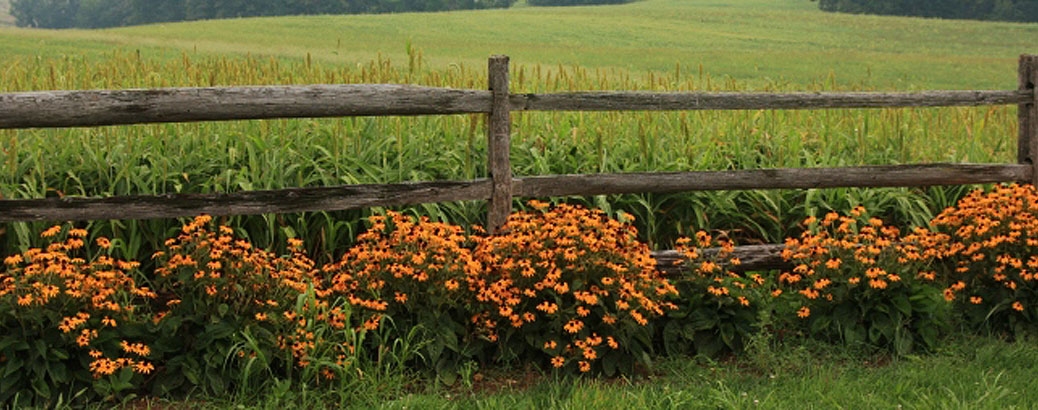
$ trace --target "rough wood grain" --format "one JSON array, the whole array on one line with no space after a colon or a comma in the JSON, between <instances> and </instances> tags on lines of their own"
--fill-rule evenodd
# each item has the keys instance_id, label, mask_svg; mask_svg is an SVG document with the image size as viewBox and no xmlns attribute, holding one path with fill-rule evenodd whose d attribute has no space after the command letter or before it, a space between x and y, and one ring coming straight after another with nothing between
<instances>
[{"instance_id":1,"label":"rough wood grain","mask_svg":"<svg viewBox=\"0 0 1038 410\"><path fill-rule=\"evenodd\" d=\"M737 272L759 271L777 269L790 269L790 265L781 259L781 253L785 246L781 244L768 244L764 245L750 245L736 246L732 256L740 260L740 265L732 265L722 264L722 268ZM652 255L656 260L658 269L668 275L677 276L689 273L681 264L682 260L679 254L674 250L653 251ZM708 257L719 252L717 248L703 249L703 254Z\"/></svg>"},{"instance_id":2,"label":"rough wood grain","mask_svg":"<svg viewBox=\"0 0 1038 410\"><path fill-rule=\"evenodd\" d=\"M1030 183L1038 185L1038 145L1038 86L1038 56L1032 55L1021 55L1019 61L1018 77L1019 85L1019 91L1030 96L1018 105L1018 162L1022 164L1030 164L1034 170Z\"/></svg>"},{"instance_id":3,"label":"rough wood grain","mask_svg":"<svg viewBox=\"0 0 1038 410\"><path fill-rule=\"evenodd\" d=\"M533 197L596 195L631 193L696 191L709 190L784 189L832 188L839 187L901 187L971 184L1002 182L1026 182L1031 180L1032 170L1031 165L1011 164L1004 165L982 164L925 164L921 165L873 166L834 168L776 169L759 170L607 174L544 176L518 178L514 184L514 191L518 196Z\"/></svg>"},{"instance_id":4,"label":"rough wood grain","mask_svg":"<svg viewBox=\"0 0 1038 410\"><path fill-rule=\"evenodd\" d=\"M625 92L586 92L543 94L513 94L511 103L514 111L603 111L710 110L789 109L852 108L963 106L1018 104L1028 99L1029 94L1017 90L1007 91L935 91L904 93L883 93L879 92L857 93L681 93Z\"/></svg>"},{"instance_id":5,"label":"rough wood grain","mask_svg":"<svg viewBox=\"0 0 1038 410\"><path fill-rule=\"evenodd\" d=\"M511 119L509 99L509 57L497 55L490 58L488 65L488 84L492 97L492 107L488 119L488 176L493 182L492 194L488 206L487 229L489 233L494 234L506 222L512 208L512 174L510 162L510 141Z\"/></svg>"},{"instance_id":6,"label":"rough wood grain","mask_svg":"<svg viewBox=\"0 0 1038 410\"><path fill-rule=\"evenodd\" d=\"M49 91L0 94L0 129L20 128L96 126L153 123L290 118L491 113L492 93L484 90L468 90L400 85L357 84L353 85L321 85L66 91ZM568 111L710 110L860 108L927 106L956 106L1022 104L1034 98L1032 94L1021 90L1006 91L937 91L910 93L689 93L597 92L542 94L513 94L509 96L510 111Z\"/></svg>"},{"instance_id":7,"label":"rough wood grain","mask_svg":"<svg viewBox=\"0 0 1038 410\"><path fill-rule=\"evenodd\" d=\"M362 85L259 86L253 87L190 88L31 92L0 94L0 128L64 127L177 122L285 118L480 113L490 111L491 95L488 91L424 87L405 85Z\"/></svg>"},{"instance_id":8,"label":"rough wood grain","mask_svg":"<svg viewBox=\"0 0 1038 410\"><path fill-rule=\"evenodd\" d=\"M51 221L82 220L169 218L195 216L200 214L221 215L238 215L338 210L437 202L472 200L486 200L490 196L491 182L485 179L459 182L429 182L380 185L358 185L243 192L222 194L181 194L100 198L83 198L71 197L28 200L0 200L0 222L47 220Z\"/></svg>"}]
</instances>

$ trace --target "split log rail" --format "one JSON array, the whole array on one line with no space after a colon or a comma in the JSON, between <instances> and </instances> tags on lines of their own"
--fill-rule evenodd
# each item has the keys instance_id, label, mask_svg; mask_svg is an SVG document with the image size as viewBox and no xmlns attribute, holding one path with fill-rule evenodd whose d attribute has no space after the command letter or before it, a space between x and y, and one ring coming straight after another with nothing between
<instances>
[{"instance_id":1,"label":"split log rail","mask_svg":"<svg viewBox=\"0 0 1038 410\"><path fill-rule=\"evenodd\" d=\"M713 190L794 189L850 187L909 187L1010 182L1038 183L1038 55L1020 55L1017 90L823 93L583 92L535 94L509 94L509 57L491 56L488 63L488 90L468 90L401 85L328 85L227 87L27 92L0 94L0 129L79 127L158 123L295 118L487 114L488 177L469 181L439 181L370 185L352 185L211 194L174 194L91 198L71 197L36 199L0 200L0 221L139 219L186 217L200 214L237 215L344 210L370 207L473 200L489 200L487 227L492 232L503 224L511 212L514 197L584 196L629 193L658 193ZM511 111L663 111L925 107L1017 105L1019 127L1017 164L921 164L827 168L797 168L752 170L533 176L516 178L512 175L510 161ZM779 244L739 247L744 269L768 268L777 265ZM655 253L663 268L676 257L672 250Z\"/></svg>"}]
</instances>

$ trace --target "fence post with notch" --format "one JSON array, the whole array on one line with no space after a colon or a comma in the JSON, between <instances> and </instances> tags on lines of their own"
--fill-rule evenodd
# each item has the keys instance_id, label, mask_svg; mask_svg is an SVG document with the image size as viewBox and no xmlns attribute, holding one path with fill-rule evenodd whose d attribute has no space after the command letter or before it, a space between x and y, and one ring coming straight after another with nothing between
<instances>
[{"instance_id":1,"label":"fence post with notch","mask_svg":"<svg viewBox=\"0 0 1038 410\"><path fill-rule=\"evenodd\" d=\"M488 82L492 97L491 111L488 116L487 134L488 140L488 176L492 182L492 191L488 206L487 229L490 234L497 233L507 220L512 208L512 175L510 163L510 119L509 86L509 56L495 55L490 57L488 64Z\"/></svg>"},{"instance_id":2,"label":"fence post with notch","mask_svg":"<svg viewBox=\"0 0 1038 410\"><path fill-rule=\"evenodd\" d=\"M1018 163L1031 165L1031 184L1038 186L1038 91L1036 91L1036 83L1038 83L1038 55L1020 55L1018 72L1019 90L1026 93L1030 97L1018 105L1018 125L1019 129L1018 140Z\"/></svg>"}]
</instances>

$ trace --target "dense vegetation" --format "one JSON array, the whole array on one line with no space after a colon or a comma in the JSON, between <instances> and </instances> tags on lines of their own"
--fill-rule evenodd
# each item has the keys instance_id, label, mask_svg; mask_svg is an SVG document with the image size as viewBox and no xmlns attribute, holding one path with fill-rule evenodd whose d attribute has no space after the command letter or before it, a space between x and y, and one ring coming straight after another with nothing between
<instances>
[{"instance_id":1,"label":"dense vegetation","mask_svg":"<svg viewBox=\"0 0 1038 410\"><path fill-rule=\"evenodd\" d=\"M716 358L743 354L755 338L790 335L846 348L901 357L936 352L950 329L1022 339L1038 334L1038 256L1038 193L1033 186L1010 185L975 191L931 221L933 228L889 226L863 207L803 219L804 234L786 239L782 257L792 267L775 272L736 273L735 242L701 231L677 241L686 273L669 277L661 273L624 213L614 219L595 209L530 201L530 210L512 214L500 234L466 233L462 227L392 212L369 218L369 228L339 260L321 265L308 257L299 239L290 239L282 256L257 248L233 229L204 214L181 226L152 257L155 268L112 256L114 240L71 225L55 225L38 233L45 245L4 257L0 278L0 405L51 407L65 400L115 402L141 394L175 397L194 392L220 396L286 383L302 389L346 393L342 401L397 374L422 374L426 379L447 381L470 377L476 369L520 366L555 375L631 376L646 371L659 356Z\"/></svg>"},{"instance_id":2,"label":"dense vegetation","mask_svg":"<svg viewBox=\"0 0 1038 410\"><path fill-rule=\"evenodd\" d=\"M964 19L1027 22L1038 22L1038 2L1031 0L951 0L929 1L899 0L818 0L820 9L824 11L924 17L932 17L950 19Z\"/></svg>"},{"instance_id":3,"label":"dense vegetation","mask_svg":"<svg viewBox=\"0 0 1038 410\"><path fill-rule=\"evenodd\" d=\"M941 408L1026 407L1037 400L1028 382L1038 353L1031 342L1038 311L1035 283L1038 194L1030 187L1011 186L972 191L973 187L722 192L558 198L518 203L509 235L490 237L479 231L483 203L432 204L402 209L173 220L11 223L0 226L0 401L55 407L92 401L106 407L140 394L223 408L349 407L630 407L635 408L848 406ZM179 24L87 32L3 29L0 91L308 83L405 83L465 88L485 88L486 43L513 53L513 91L630 90L775 91L1016 87L1015 56L1027 50L1034 25L933 21L825 14L804 1L747 0L745 8L690 0L654 0L612 7L542 10L532 8L421 16L407 15L294 17ZM251 121L0 132L0 196L13 198L210 192L483 177L485 154L482 116ZM518 175L943 162L1015 162L1015 106L970 108L654 113L524 113L514 116L513 161ZM758 242L785 242L788 270L734 274L730 249ZM649 270L648 248L681 250L689 274L665 277ZM549 380L527 396L492 396L471 388L481 383L521 384L529 372ZM562 377L591 374L624 374L618 381ZM400 26L422 32L422 55ZM976 348L972 334L995 335ZM653 54L636 38L654 38ZM594 14L595 26L576 24Z\"/></svg>"},{"instance_id":4,"label":"dense vegetation","mask_svg":"<svg viewBox=\"0 0 1038 410\"><path fill-rule=\"evenodd\" d=\"M460 10L494 8L506 8L512 5L516 0L265 0L243 1L226 0L210 1L178 0L156 2L147 0L12 0L11 13L16 19L16 25L23 27L52 28L92 28L147 24L148 23L265 16L332 14L384 13Z\"/></svg>"}]
</instances>

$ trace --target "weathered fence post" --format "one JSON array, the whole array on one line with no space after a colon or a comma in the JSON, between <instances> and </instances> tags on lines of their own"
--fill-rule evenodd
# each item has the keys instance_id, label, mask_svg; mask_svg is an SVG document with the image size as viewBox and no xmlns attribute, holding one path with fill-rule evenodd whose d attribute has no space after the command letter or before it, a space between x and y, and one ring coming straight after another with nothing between
<instances>
[{"instance_id":1,"label":"weathered fence post","mask_svg":"<svg viewBox=\"0 0 1038 410\"><path fill-rule=\"evenodd\" d=\"M490 57L488 64L488 78L489 88L492 94L492 105L487 127L488 137L488 175L492 182L492 192L488 206L487 231L492 234L496 233L505 222L511 212L512 196L512 175L510 163L510 115L509 92L509 56L495 55Z\"/></svg>"},{"instance_id":2,"label":"weathered fence post","mask_svg":"<svg viewBox=\"0 0 1038 410\"><path fill-rule=\"evenodd\" d=\"M1038 186L1038 91L1035 90L1038 83L1038 55L1021 55L1019 61L1018 77L1019 81L1019 90L1028 92L1030 96L1029 100L1018 105L1018 124L1019 128L1018 143L1018 163L1031 165L1032 174L1031 183Z\"/></svg>"}]
</instances>

